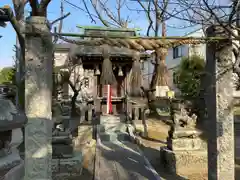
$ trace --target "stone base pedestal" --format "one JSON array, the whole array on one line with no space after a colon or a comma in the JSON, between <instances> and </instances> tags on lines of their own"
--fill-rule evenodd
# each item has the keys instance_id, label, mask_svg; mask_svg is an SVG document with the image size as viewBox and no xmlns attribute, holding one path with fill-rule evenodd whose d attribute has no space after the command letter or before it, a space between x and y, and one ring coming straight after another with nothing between
<instances>
[{"instance_id":1,"label":"stone base pedestal","mask_svg":"<svg viewBox=\"0 0 240 180\"><path fill-rule=\"evenodd\" d=\"M20 168L22 167L24 163L21 159L19 155L17 150L16 150L10 154L9 155L5 157L1 157L0 160L0 179L3 180L14 180L14 178L18 179L23 178L24 174L24 168Z\"/></svg>"},{"instance_id":2,"label":"stone base pedestal","mask_svg":"<svg viewBox=\"0 0 240 180\"><path fill-rule=\"evenodd\" d=\"M168 138L167 143L168 141L168 149L175 151L187 151L204 150L202 151L207 150L207 143L205 141L198 137L199 138L184 138L172 139Z\"/></svg>"},{"instance_id":3,"label":"stone base pedestal","mask_svg":"<svg viewBox=\"0 0 240 180\"><path fill-rule=\"evenodd\" d=\"M182 150L174 151L170 150L166 147L162 148L161 149L161 159L165 165L167 170L172 174L176 174L180 176L186 176L190 174L201 173L202 173L206 174L207 172L208 165L207 161L208 159L207 154L207 150Z\"/></svg>"},{"instance_id":4,"label":"stone base pedestal","mask_svg":"<svg viewBox=\"0 0 240 180\"><path fill-rule=\"evenodd\" d=\"M80 178L82 171L82 164L83 160L82 153L80 152L74 152L73 156L72 158L68 158L62 159L61 158L57 159L52 159L52 179L55 180L75 180L80 179Z\"/></svg>"},{"instance_id":5,"label":"stone base pedestal","mask_svg":"<svg viewBox=\"0 0 240 180\"><path fill-rule=\"evenodd\" d=\"M4 175L3 180L23 180L24 178L24 162L25 161L21 160L20 164L16 166L9 171Z\"/></svg>"}]
</instances>

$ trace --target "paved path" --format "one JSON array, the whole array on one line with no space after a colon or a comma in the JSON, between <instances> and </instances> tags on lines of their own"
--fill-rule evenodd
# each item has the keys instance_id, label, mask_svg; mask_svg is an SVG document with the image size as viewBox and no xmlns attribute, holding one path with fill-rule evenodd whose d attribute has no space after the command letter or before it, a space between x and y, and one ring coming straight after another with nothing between
<instances>
[{"instance_id":1,"label":"paved path","mask_svg":"<svg viewBox=\"0 0 240 180\"><path fill-rule=\"evenodd\" d=\"M160 180L160 177L152 167L148 161L143 155L141 151L136 144L130 142L125 140L125 137L122 141L117 138L116 139L112 138L108 140L104 138L102 140L100 135L97 141L96 153L95 168L95 180ZM100 125L109 126L109 124L116 124L115 128L119 127L120 120L109 119L109 116L108 119L104 119ZM115 131L111 128L109 128L109 131L105 131L104 133L111 134L114 138L120 131ZM103 134L103 132L98 133Z\"/></svg>"},{"instance_id":2,"label":"paved path","mask_svg":"<svg viewBox=\"0 0 240 180\"><path fill-rule=\"evenodd\" d=\"M136 145L129 142L119 143L121 142L103 142L97 149L96 155L97 157L95 166L98 170L96 172L95 176L95 180L156 180L160 179L157 173L148 164L145 159L139 151Z\"/></svg>"}]
</instances>

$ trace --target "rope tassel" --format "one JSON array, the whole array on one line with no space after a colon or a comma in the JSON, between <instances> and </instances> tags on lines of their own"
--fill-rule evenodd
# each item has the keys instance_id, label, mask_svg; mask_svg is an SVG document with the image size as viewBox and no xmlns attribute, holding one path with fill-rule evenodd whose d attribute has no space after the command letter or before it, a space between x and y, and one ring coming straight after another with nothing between
<instances>
[{"instance_id":1,"label":"rope tassel","mask_svg":"<svg viewBox=\"0 0 240 180\"><path fill-rule=\"evenodd\" d=\"M107 47L103 47L103 53L102 53L104 60L103 59L102 69L102 73L100 79L101 84L104 85L112 85L116 83L116 79L114 74L113 71L112 62L111 62L109 54L107 50Z\"/></svg>"},{"instance_id":2,"label":"rope tassel","mask_svg":"<svg viewBox=\"0 0 240 180\"><path fill-rule=\"evenodd\" d=\"M167 49L163 48L159 48L157 51L157 67L156 82L156 86L168 86L169 84L169 76L167 67L165 63L165 59L167 55Z\"/></svg>"},{"instance_id":3,"label":"rope tassel","mask_svg":"<svg viewBox=\"0 0 240 180\"><path fill-rule=\"evenodd\" d=\"M134 60L132 68L131 78L130 82L131 86L131 93L130 91L131 96L136 97L137 97L141 96L142 92L141 90L142 82L142 77L140 61L140 53L136 53L135 55L134 53L133 60Z\"/></svg>"}]
</instances>

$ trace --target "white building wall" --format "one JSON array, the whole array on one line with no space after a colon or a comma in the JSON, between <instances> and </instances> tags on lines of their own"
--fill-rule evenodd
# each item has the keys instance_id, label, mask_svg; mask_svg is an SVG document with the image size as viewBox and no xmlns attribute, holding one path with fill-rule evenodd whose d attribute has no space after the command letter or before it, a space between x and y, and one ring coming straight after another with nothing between
<instances>
[{"instance_id":1,"label":"white building wall","mask_svg":"<svg viewBox=\"0 0 240 180\"><path fill-rule=\"evenodd\" d=\"M143 66L142 72L143 76L143 84L144 88L149 88L150 82L151 84L152 74L154 67L151 62L152 57L151 59L150 57L147 61L144 61Z\"/></svg>"},{"instance_id":2,"label":"white building wall","mask_svg":"<svg viewBox=\"0 0 240 180\"><path fill-rule=\"evenodd\" d=\"M76 66L72 69L71 70L70 79L73 84L78 88L79 88L80 82L84 77L87 78L89 78L89 87L82 87L80 92L78 98L80 98L85 95L88 94L88 95L93 93L94 88L96 88L94 85L94 79L92 78L94 75L94 71L92 70L84 70L82 66L83 65L80 65ZM54 63L55 67L62 67L67 64L68 58L68 50L63 50L55 52L54 53ZM70 96L70 97L73 96L74 92L72 90L71 86L67 83L66 82L63 86L63 96L67 97L66 98ZM68 70L67 67L66 70Z\"/></svg>"}]
</instances>

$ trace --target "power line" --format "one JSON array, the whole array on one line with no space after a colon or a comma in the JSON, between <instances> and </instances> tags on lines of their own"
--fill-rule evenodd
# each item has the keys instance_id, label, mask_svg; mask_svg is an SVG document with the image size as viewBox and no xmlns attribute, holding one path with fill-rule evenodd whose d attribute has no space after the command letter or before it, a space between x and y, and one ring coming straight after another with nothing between
<instances>
[{"instance_id":1,"label":"power line","mask_svg":"<svg viewBox=\"0 0 240 180\"><path fill-rule=\"evenodd\" d=\"M205 4L199 3L195 3L187 2L186 0L182 1L184 0L178 0L178 2L169 2L166 4L171 5L178 5L182 4L191 5L202 6L206 6ZM218 5L210 4L207 6L214 8L230 8L233 6L229 5ZM152 2L150 1L154 2L154 0L140 0L140 2ZM130 0L128 1L138 2L138 0ZM162 1L158 1L158 3L164 4L164 2Z\"/></svg>"}]
</instances>

